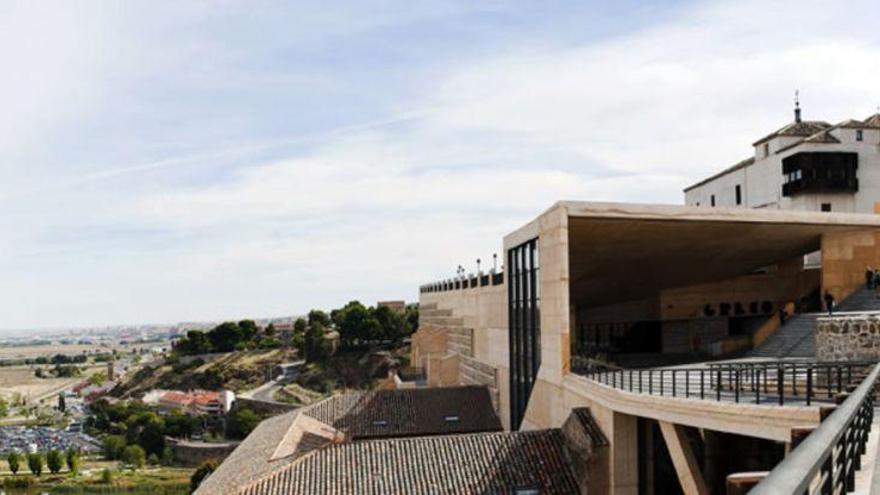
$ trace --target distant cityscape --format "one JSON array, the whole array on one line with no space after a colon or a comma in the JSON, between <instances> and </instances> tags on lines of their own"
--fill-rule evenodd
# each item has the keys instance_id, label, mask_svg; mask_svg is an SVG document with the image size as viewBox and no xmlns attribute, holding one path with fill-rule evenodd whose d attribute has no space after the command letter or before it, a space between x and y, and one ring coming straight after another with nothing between
<instances>
[{"instance_id":1,"label":"distant cityscape","mask_svg":"<svg viewBox=\"0 0 880 495\"><path fill-rule=\"evenodd\" d=\"M130 343L160 341L182 335L188 330L208 330L219 324L224 320L192 321L169 324L125 324L100 327L80 327L45 329L0 330L0 347L60 344L98 345L103 343L124 341ZM270 324L279 325L289 325L302 316L284 316L280 317L267 317L253 319L261 328Z\"/></svg>"}]
</instances>

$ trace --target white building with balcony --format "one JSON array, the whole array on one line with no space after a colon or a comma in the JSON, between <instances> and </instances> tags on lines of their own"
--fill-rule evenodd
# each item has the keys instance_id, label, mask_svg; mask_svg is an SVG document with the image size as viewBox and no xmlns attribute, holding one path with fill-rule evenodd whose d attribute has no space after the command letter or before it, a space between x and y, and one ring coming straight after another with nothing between
<instances>
[{"instance_id":1,"label":"white building with balcony","mask_svg":"<svg viewBox=\"0 0 880 495\"><path fill-rule=\"evenodd\" d=\"M823 121L806 121L801 119L801 109L796 102L794 121L753 143L753 155L718 173L685 188L685 202L687 206L760 208L857 213L876 213L880 204L880 112L862 120L851 119L833 125Z\"/></svg>"}]
</instances>

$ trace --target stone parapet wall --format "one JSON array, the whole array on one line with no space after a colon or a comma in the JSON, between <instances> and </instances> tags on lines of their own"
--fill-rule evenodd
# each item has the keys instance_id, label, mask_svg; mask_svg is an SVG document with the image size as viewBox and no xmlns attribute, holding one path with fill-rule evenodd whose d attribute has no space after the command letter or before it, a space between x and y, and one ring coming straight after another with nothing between
<instances>
[{"instance_id":1,"label":"stone parapet wall","mask_svg":"<svg viewBox=\"0 0 880 495\"><path fill-rule=\"evenodd\" d=\"M815 335L817 358L821 361L835 361L876 360L880 359L880 315L863 315L838 316L819 318Z\"/></svg>"}]
</instances>

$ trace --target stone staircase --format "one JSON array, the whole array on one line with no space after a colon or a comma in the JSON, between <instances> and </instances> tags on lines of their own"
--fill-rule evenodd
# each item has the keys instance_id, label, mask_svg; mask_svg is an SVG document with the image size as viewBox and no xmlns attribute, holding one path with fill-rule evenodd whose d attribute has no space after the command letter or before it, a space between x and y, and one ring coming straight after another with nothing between
<instances>
[{"instance_id":1,"label":"stone staircase","mask_svg":"<svg viewBox=\"0 0 880 495\"><path fill-rule=\"evenodd\" d=\"M448 345L448 351L464 356L473 356L473 330L469 328L464 327L462 318L453 316L452 310L446 309L440 309L435 306L426 308L420 308L419 319L419 326L420 330L424 328L429 331L437 329L441 329L447 331Z\"/></svg>"},{"instance_id":2,"label":"stone staircase","mask_svg":"<svg viewBox=\"0 0 880 495\"><path fill-rule=\"evenodd\" d=\"M818 318L828 314L824 312L821 313L806 313L797 315L789 319L757 348L748 353L748 357L773 358L816 358L815 337L815 331ZM835 311L842 312L880 311L880 301L873 292L863 288L854 293L840 304Z\"/></svg>"},{"instance_id":3,"label":"stone staircase","mask_svg":"<svg viewBox=\"0 0 880 495\"><path fill-rule=\"evenodd\" d=\"M826 313L803 313L795 316L787 320L785 324L778 329L772 334L758 347L749 352L749 357L772 358L791 357L814 358L816 353L814 333L816 326L816 319Z\"/></svg>"}]
</instances>

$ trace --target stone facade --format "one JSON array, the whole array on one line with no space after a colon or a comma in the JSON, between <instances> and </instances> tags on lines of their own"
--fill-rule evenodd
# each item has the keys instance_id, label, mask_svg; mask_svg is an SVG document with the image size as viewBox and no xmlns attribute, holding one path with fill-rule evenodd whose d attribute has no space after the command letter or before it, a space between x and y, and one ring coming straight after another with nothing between
<instances>
[{"instance_id":1,"label":"stone facade","mask_svg":"<svg viewBox=\"0 0 880 495\"><path fill-rule=\"evenodd\" d=\"M856 315L854 316L841 316L822 318L818 320L816 339L817 356L820 361L834 361L875 360L880 359L880 315Z\"/></svg>"}]
</instances>

